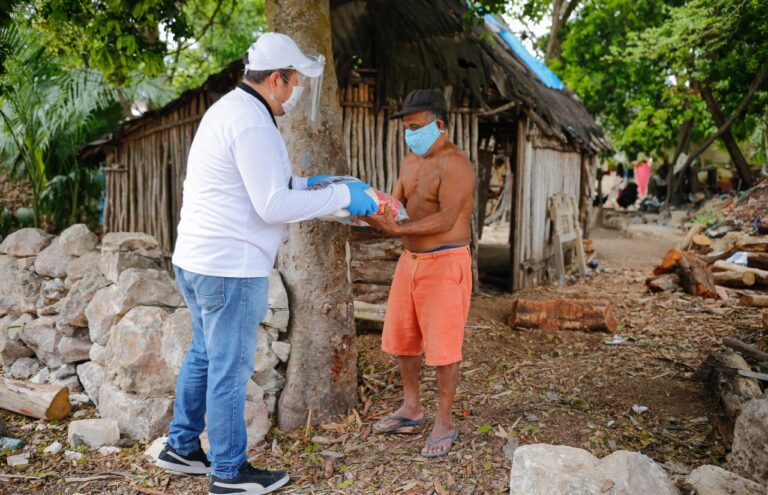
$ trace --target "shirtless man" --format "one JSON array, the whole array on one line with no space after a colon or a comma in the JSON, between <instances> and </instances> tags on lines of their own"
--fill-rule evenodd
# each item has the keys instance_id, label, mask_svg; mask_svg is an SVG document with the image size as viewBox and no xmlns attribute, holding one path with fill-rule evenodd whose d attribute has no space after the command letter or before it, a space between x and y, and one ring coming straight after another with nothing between
<instances>
[{"instance_id":1,"label":"shirtless man","mask_svg":"<svg viewBox=\"0 0 768 495\"><path fill-rule=\"evenodd\" d=\"M464 153L448 139L444 132L447 108L443 93L438 90L417 90L408 94L403 109L391 117L403 119L406 142L411 150L402 161L400 176L394 186L393 195L405 205L410 220L398 225L390 215L366 217L364 221L388 234L401 237L405 250L397 265L389 297L382 339L382 350L397 356L403 385L404 399L402 407L373 426L381 433L393 432L405 426L417 426L425 422L419 391L422 351L427 365L436 367L439 398L439 406L432 430L421 453L428 458L448 454L459 434L452 421L451 409L458 381L464 328L468 313L472 286L471 256L469 250L475 176L473 166Z\"/></svg>"}]
</instances>

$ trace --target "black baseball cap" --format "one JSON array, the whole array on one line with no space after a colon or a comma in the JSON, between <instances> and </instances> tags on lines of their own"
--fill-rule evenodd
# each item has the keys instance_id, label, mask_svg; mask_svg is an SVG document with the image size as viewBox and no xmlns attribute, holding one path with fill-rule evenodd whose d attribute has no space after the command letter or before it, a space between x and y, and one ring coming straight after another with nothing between
<instances>
[{"instance_id":1,"label":"black baseball cap","mask_svg":"<svg viewBox=\"0 0 768 495\"><path fill-rule=\"evenodd\" d=\"M408 114L424 111L435 111L441 114L447 114L447 104L443 92L438 89L423 89L409 92L402 108L399 112L396 112L389 117L391 119L396 119Z\"/></svg>"}]
</instances>

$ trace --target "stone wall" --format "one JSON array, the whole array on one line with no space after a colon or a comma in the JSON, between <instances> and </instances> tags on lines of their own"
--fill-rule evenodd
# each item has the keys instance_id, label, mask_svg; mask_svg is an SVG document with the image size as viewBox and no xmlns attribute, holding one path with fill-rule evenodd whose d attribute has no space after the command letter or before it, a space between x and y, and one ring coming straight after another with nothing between
<instances>
[{"instance_id":1,"label":"stone wall","mask_svg":"<svg viewBox=\"0 0 768 495\"><path fill-rule=\"evenodd\" d=\"M134 440L152 439L164 433L171 418L175 382L192 335L190 315L174 281L160 266L161 252L155 238L141 233L109 233L98 246L98 237L80 223L69 228L58 237L53 237L38 229L22 229L8 236L0 245L0 362L8 375L14 378L65 385L74 393L84 391L97 407L101 417L116 420L123 435ZM269 415L274 412L277 396L284 383L283 371L290 352L290 344L285 340L289 316L287 292L277 271L270 276L269 312L259 329L256 368L248 388L245 414L249 432L249 448L261 442L271 426Z\"/></svg>"}]
</instances>

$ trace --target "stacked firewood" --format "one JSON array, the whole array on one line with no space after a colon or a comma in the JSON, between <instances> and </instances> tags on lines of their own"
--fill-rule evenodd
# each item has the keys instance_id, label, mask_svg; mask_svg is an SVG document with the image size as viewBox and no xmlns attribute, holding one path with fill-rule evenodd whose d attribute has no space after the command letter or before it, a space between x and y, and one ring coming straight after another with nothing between
<instances>
[{"instance_id":1,"label":"stacked firewood","mask_svg":"<svg viewBox=\"0 0 768 495\"><path fill-rule=\"evenodd\" d=\"M740 297L741 304L760 307L768 307L768 239L746 238L719 252L712 252L711 239L702 233L704 227L697 225L692 228L686 236L676 247L667 252L661 263L654 271L652 276L645 281L650 292L664 292L682 289L687 293L707 298L720 298L728 300L734 295ZM728 260L738 253L742 253L739 264ZM760 295L761 291L766 291L766 295Z\"/></svg>"}]
</instances>

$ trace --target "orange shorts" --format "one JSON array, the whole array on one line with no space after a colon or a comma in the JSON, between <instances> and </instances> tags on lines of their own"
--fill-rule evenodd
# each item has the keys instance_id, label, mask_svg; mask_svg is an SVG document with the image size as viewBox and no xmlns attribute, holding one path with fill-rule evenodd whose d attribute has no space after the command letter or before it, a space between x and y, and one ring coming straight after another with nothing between
<instances>
[{"instance_id":1,"label":"orange shorts","mask_svg":"<svg viewBox=\"0 0 768 495\"><path fill-rule=\"evenodd\" d=\"M424 352L427 366L442 366L462 361L461 353L464 330L468 314L472 288L472 278L471 259L469 247L463 246L432 253L416 253L405 251L398 262L389 295L382 339L382 350L387 353L402 356L417 356Z\"/></svg>"}]
</instances>

